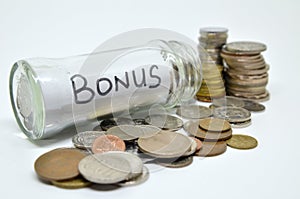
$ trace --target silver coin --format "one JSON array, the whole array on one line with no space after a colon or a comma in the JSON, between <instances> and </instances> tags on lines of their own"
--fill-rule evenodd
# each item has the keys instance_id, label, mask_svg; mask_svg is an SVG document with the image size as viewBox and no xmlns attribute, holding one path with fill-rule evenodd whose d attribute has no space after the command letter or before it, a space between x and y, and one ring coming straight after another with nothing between
<instances>
[{"instance_id":1,"label":"silver coin","mask_svg":"<svg viewBox=\"0 0 300 199\"><path fill-rule=\"evenodd\" d=\"M103 184L112 184L120 182L126 180L130 175L132 169L130 164L129 161L124 158L114 157L116 156L111 156L110 153L102 153L100 154L96 154L90 155L82 159L79 163L78 168L80 173L83 177L89 181L96 183Z\"/></svg>"},{"instance_id":2,"label":"silver coin","mask_svg":"<svg viewBox=\"0 0 300 199\"><path fill-rule=\"evenodd\" d=\"M129 163L131 168L131 171L127 179L128 180L129 180L138 176L141 174L142 174L143 167L143 163L141 159L137 156L131 153L127 152L121 152L113 151L108 153L110 153L109 157L116 157L122 159L122 158L128 160Z\"/></svg>"},{"instance_id":3,"label":"silver coin","mask_svg":"<svg viewBox=\"0 0 300 199\"><path fill-rule=\"evenodd\" d=\"M251 119L243 122L239 122L231 123L231 126L234 128L243 128L247 127L251 125Z\"/></svg>"},{"instance_id":4,"label":"silver coin","mask_svg":"<svg viewBox=\"0 0 300 199\"><path fill-rule=\"evenodd\" d=\"M93 143L96 138L100 136L105 135L105 132L103 131L84 131L86 132L81 132L72 137L72 141L75 147L77 148L84 149L88 149L92 148Z\"/></svg>"},{"instance_id":5,"label":"silver coin","mask_svg":"<svg viewBox=\"0 0 300 199\"><path fill-rule=\"evenodd\" d=\"M193 161L193 156L184 156L186 157L181 157L176 160L170 159L157 159L156 162L158 164L165 167L172 168L182 168L190 165Z\"/></svg>"},{"instance_id":6,"label":"silver coin","mask_svg":"<svg viewBox=\"0 0 300 199\"><path fill-rule=\"evenodd\" d=\"M215 99L213 99L213 103L211 103L215 106L220 107L225 106L240 107L244 107L244 101L235 97L229 96L224 96L226 97Z\"/></svg>"},{"instance_id":7,"label":"silver coin","mask_svg":"<svg viewBox=\"0 0 300 199\"><path fill-rule=\"evenodd\" d=\"M204 106L196 105L190 105L188 106L182 106L178 108L176 113L181 116L185 118L196 119L201 119L209 117L212 115L212 110Z\"/></svg>"},{"instance_id":8,"label":"silver coin","mask_svg":"<svg viewBox=\"0 0 300 199\"><path fill-rule=\"evenodd\" d=\"M260 112L265 110L265 106L259 103L252 100L245 100L244 98L243 102L244 100L244 107L242 107L248 110L248 111L255 112Z\"/></svg>"},{"instance_id":9,"label":"silver coin","mask_svg":"<svg viewBox=\"0 0 300 199\"><path fill-rule=\"evenodd\" d=\"M114 135L120 138L125 141L131 141L139 138L143 138L150 137L158 133L161 129L155 126L149 125L121 125L113 127L109 129L108 128L107 134Z\"/></svg>"},{"instance_id":10,"label":"silver coin","mask_svg":"<svg viewBox=\"0 0 300 199\"><path fill-rule=\"evenodd\" d=\"M21 115L25 118L30 116L32 112L32 95L28 79L22 74L19 80L19 83L17 89L17 99L16 97L17 103L17 108L18 108Z\"/></svg>"},{"instance_id":11,"label":"silver coin","mask_svg":"<svg viewBox=\"0 0 300 199\"><path fill-rule=\"evenodd\" d=\"M103 120L100 122L100 126L102 130L107 131L109 128L120 125L133 125L135 124L134 121L128 118L123 118L119 117L121 118L112 118Z\"/></svg>"},{"instance_id":12,"label":"silver coin","mask_svg":"<svg viewBox=\"0 0 300 199\"><path fill-rule=\"evenodd\" d=\"M183 127L183 122L180 118L170 115L151 115L147 117L146 116L145 121L150 124L158 127L165 130L169 130L174 131L178 130Z\"/></svg>"},{"instance_id":13,"label":"silver coin","mask_svg":"<svg viewBox=\"0 0 300 199\"><path fill-rule=\"evenodd\" d=\"M143 183L148 180L149 176L149 171L147 167L145 165L143 168L142 174L141 174L138 176L129 180L123 181L124 182L119 182L118 185L125 187L125 186L129 186L138 185Z\"/></svg>"},{"instance_id":14,"label":"silver coin","mask_svg":"<svg viewBox=\"0 0 300 199\"><path fill-rule=\"evenodd\" d=\"M182 155L184 156L189 156L195 153L197 149L197 143L194 139L189 137L191 141L191 146L189 150Z\"/></svg>"},{"instance_id":15,"label":"silver coin","mask_svg":"<svg viewBox=\"0 0 300 199\"><path fill-rule=\"evenodd\" d=\"M235 52L246 52L244 53L251 52L255 52L259 53L266 50L267 49L266 45L258 42L244 41L241 41L237 42L233 42L226 44L226 48L228 51Z\"/></svg>"},{"instance_id":16,"label":"silver coin","mask_svg":"<svg viewBox=\"0 0 300 199\"><path fill-rule=\"evenodd\" d=\"M238 122L243 122L251 119L251 113L247 110L243 108L239 107L230 107L226 106L224 107L219 107L214 109L214 115L215 117L224 119L231 123Z\"/></svg>"}]
</instances>

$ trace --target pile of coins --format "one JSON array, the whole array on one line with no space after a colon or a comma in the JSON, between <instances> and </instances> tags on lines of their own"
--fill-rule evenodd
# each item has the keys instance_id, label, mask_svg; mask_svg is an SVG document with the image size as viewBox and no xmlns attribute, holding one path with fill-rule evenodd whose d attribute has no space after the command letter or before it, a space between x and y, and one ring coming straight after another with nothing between
<instances>
[{"instance_id":1,"label":"pile of coins","mask_svg":"<svg viewBox=\"0 0 300 199\"><path fill-rule=\"evenodd\" d=\"M195 156L204 157L216 156L225 152L228 146L239 149L251 149L257 147L257 142L253 137L242 135L232 135L232 125L226 120L229 118L222 119L215 117L215 110L222 108L238 108L231 106L222 106L225 104L219 101L215 103L214 109L199 105L185 105L176 109L177 116L168 114L152 115L137 119L131 120L127 118L114 118L102 120L92 131L81 132L73 136L72 141L75 148L59 148L46 153L40 156L36 161L34 167L36 172L40 178L58 187L72 189L90 186L99 186L112 185L115 187L121 187L141 184L149 178L149 171L146 164L155 164L170 168L178 168L185 167L191 164ZM230 102L231 97L228 97L228 105L238 104L238 101ZM176 132L183 127L186 133ZM180 117L184 119L192 119L184 123Z\"/></svg>"},{"instance_id":2,"label":"pile of coins","mask_svg":"<svg viewBox=\"0 0 300 199\"><path fill-rule=\"evenodd\" d=\"M199 43L198 50L200 55L200 59L202 63L203 80L200 89L197 94L197 99L201 101L207 102L211 102L212 98L217 98L221 97L225 95L225 90L223 76L222 74L223 70L223 61L220 55L222 48L226 43L228 35L227 34L228 30L225 28L201 28L200 31Z\"/></svg>"},{"instance_id":3,"label":"pile of coins","mask_svg":"<svg viewBox=\"0 0 300 199\"><path fill-rule=\"evenodd\" d=\"M268 75L269 65L265 61L261 53L266 50L266 45L261 43L255 42L235 42L229 43L224 46L222 50L221 55L224 59L226 63L225 77L226 85L226 94L242 98L250 99L261 102L262 101L267 101L269 98L269 92L265 89L268 82Z\"/></svg>"},{"instance_id":4,"label":"pile of coins","mask_svg":"<svg viewBox=\"0 0 300 199\"><path fill-rule=\"evenodd\" d=\"M203 119L196 121L188 121L184 126L185 131L186 131L190 134L203 141L202 144L204 150L201 150L196 153L196 155L205 157L208 156L213 156L221 154L225 152L227 148L227 146L225 141L231 138L232 136L232 131L231 126L226 120L214 118L205 118L207 119Z\"/></svg>"}]
</instances>

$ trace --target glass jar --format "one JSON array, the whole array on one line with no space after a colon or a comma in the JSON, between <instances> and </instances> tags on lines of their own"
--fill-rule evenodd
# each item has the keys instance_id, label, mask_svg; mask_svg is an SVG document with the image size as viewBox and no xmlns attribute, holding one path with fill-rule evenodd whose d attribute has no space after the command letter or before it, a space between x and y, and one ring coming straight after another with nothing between
<instances>
[{"instance_id":1,"label":"glass jar","mask_svg":"<svg viewBox=\"0 0 300 199\"><path fill-rule=\"evenodd\" d=\"M179 103L192 99L198 91L201 84L201 66L196 46L191 45L191 41L180 35L171 31L152 29L145 29L136 31L127 32L110 39L90 54L55 59L41 58L34 58L17 61L12 67L10 77L10 96L13 109L17 122L22 131L31 139L40 139L50 137L59 133L67 127L96 121L100 118L125 116L140 110L148 110L157 105L167 109L175 106ZM142 38L138 43L136 35ZM165 40L169 37L173 40Z\"/></svg>"}]
</instances>

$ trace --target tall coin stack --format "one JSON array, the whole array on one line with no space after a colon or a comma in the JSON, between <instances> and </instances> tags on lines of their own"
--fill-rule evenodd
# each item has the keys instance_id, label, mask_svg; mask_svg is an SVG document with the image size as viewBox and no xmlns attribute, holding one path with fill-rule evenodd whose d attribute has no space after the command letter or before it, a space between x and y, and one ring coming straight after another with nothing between
<instances>
[{"instance_id":1,"label":"tall coin stack","mask_svg":"<svg viewBox=\"0 0 300 199\"><path fill-rule=\"evenodd\" d=\"M255 42L250 42L242 41L240 42L236 42L228 43L222 50L221 55L226 63L225 77L226 83L226 91L227 95L254 100L258 102L267 101L269 98L269 92L265 89L268 82L268 75L269 65L265 61L261 53L266 50L266 45L261 43Z\"/></svg>"},{"instance_id":2,"label":"tall coin stack","mask_svg":"<svg viewBox=\"0 0 300 199\"><path fill-rule=\"evenodd\" d=\"M202 64L203 78L202 84L197 94L197 99L201 101L207 102L211 102L213 98L219 98L225 96L226 92L225 93L224 80L222 75L223 69L223 61L220 55L223 45L226 44L227 39L228 35L227 36L228 29L224 28L201 28L200 31L199 43L198 48Z\"/></svg>"}]
</instances>

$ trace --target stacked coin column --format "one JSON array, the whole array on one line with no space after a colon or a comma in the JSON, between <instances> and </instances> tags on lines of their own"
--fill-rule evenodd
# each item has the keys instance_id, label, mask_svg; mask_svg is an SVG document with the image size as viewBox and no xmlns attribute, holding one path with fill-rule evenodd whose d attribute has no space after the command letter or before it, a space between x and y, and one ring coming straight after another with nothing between
<instances>
[{"instance_id":1,"label":"stacked coin column","mask_svg":"<svg viewBox=\"0 0 300 199\"><path fill-rule=\"evenodd\" d=\"M203 80L200 89L197 94L198 101L211 102L213 98L218 98L222 97L226 95L222 73L223 71L223 61L220 55L222 47L226 43L228 35L227 34L228 30L225 28L201 28L200 31L199 43L198 48L202 64Z\"/></svg>"},{"instance_id":2,"label":"stacked coin column","mask_svg":"<svg viewBox=\"0 0 300 199\"><path fill-rule=\"evenodd\" d=\"M227 95L254 100L260 102L265 101L269 99L269 93L266 88L268 81L268 73L269 65L265 61L261 52L266 51L266 45L256 42L240 41L242 42L236 42L228 43L222 50L221 55L226 63L225 77L226 83L226 89Z\"/></svg>"}]
</instances>

